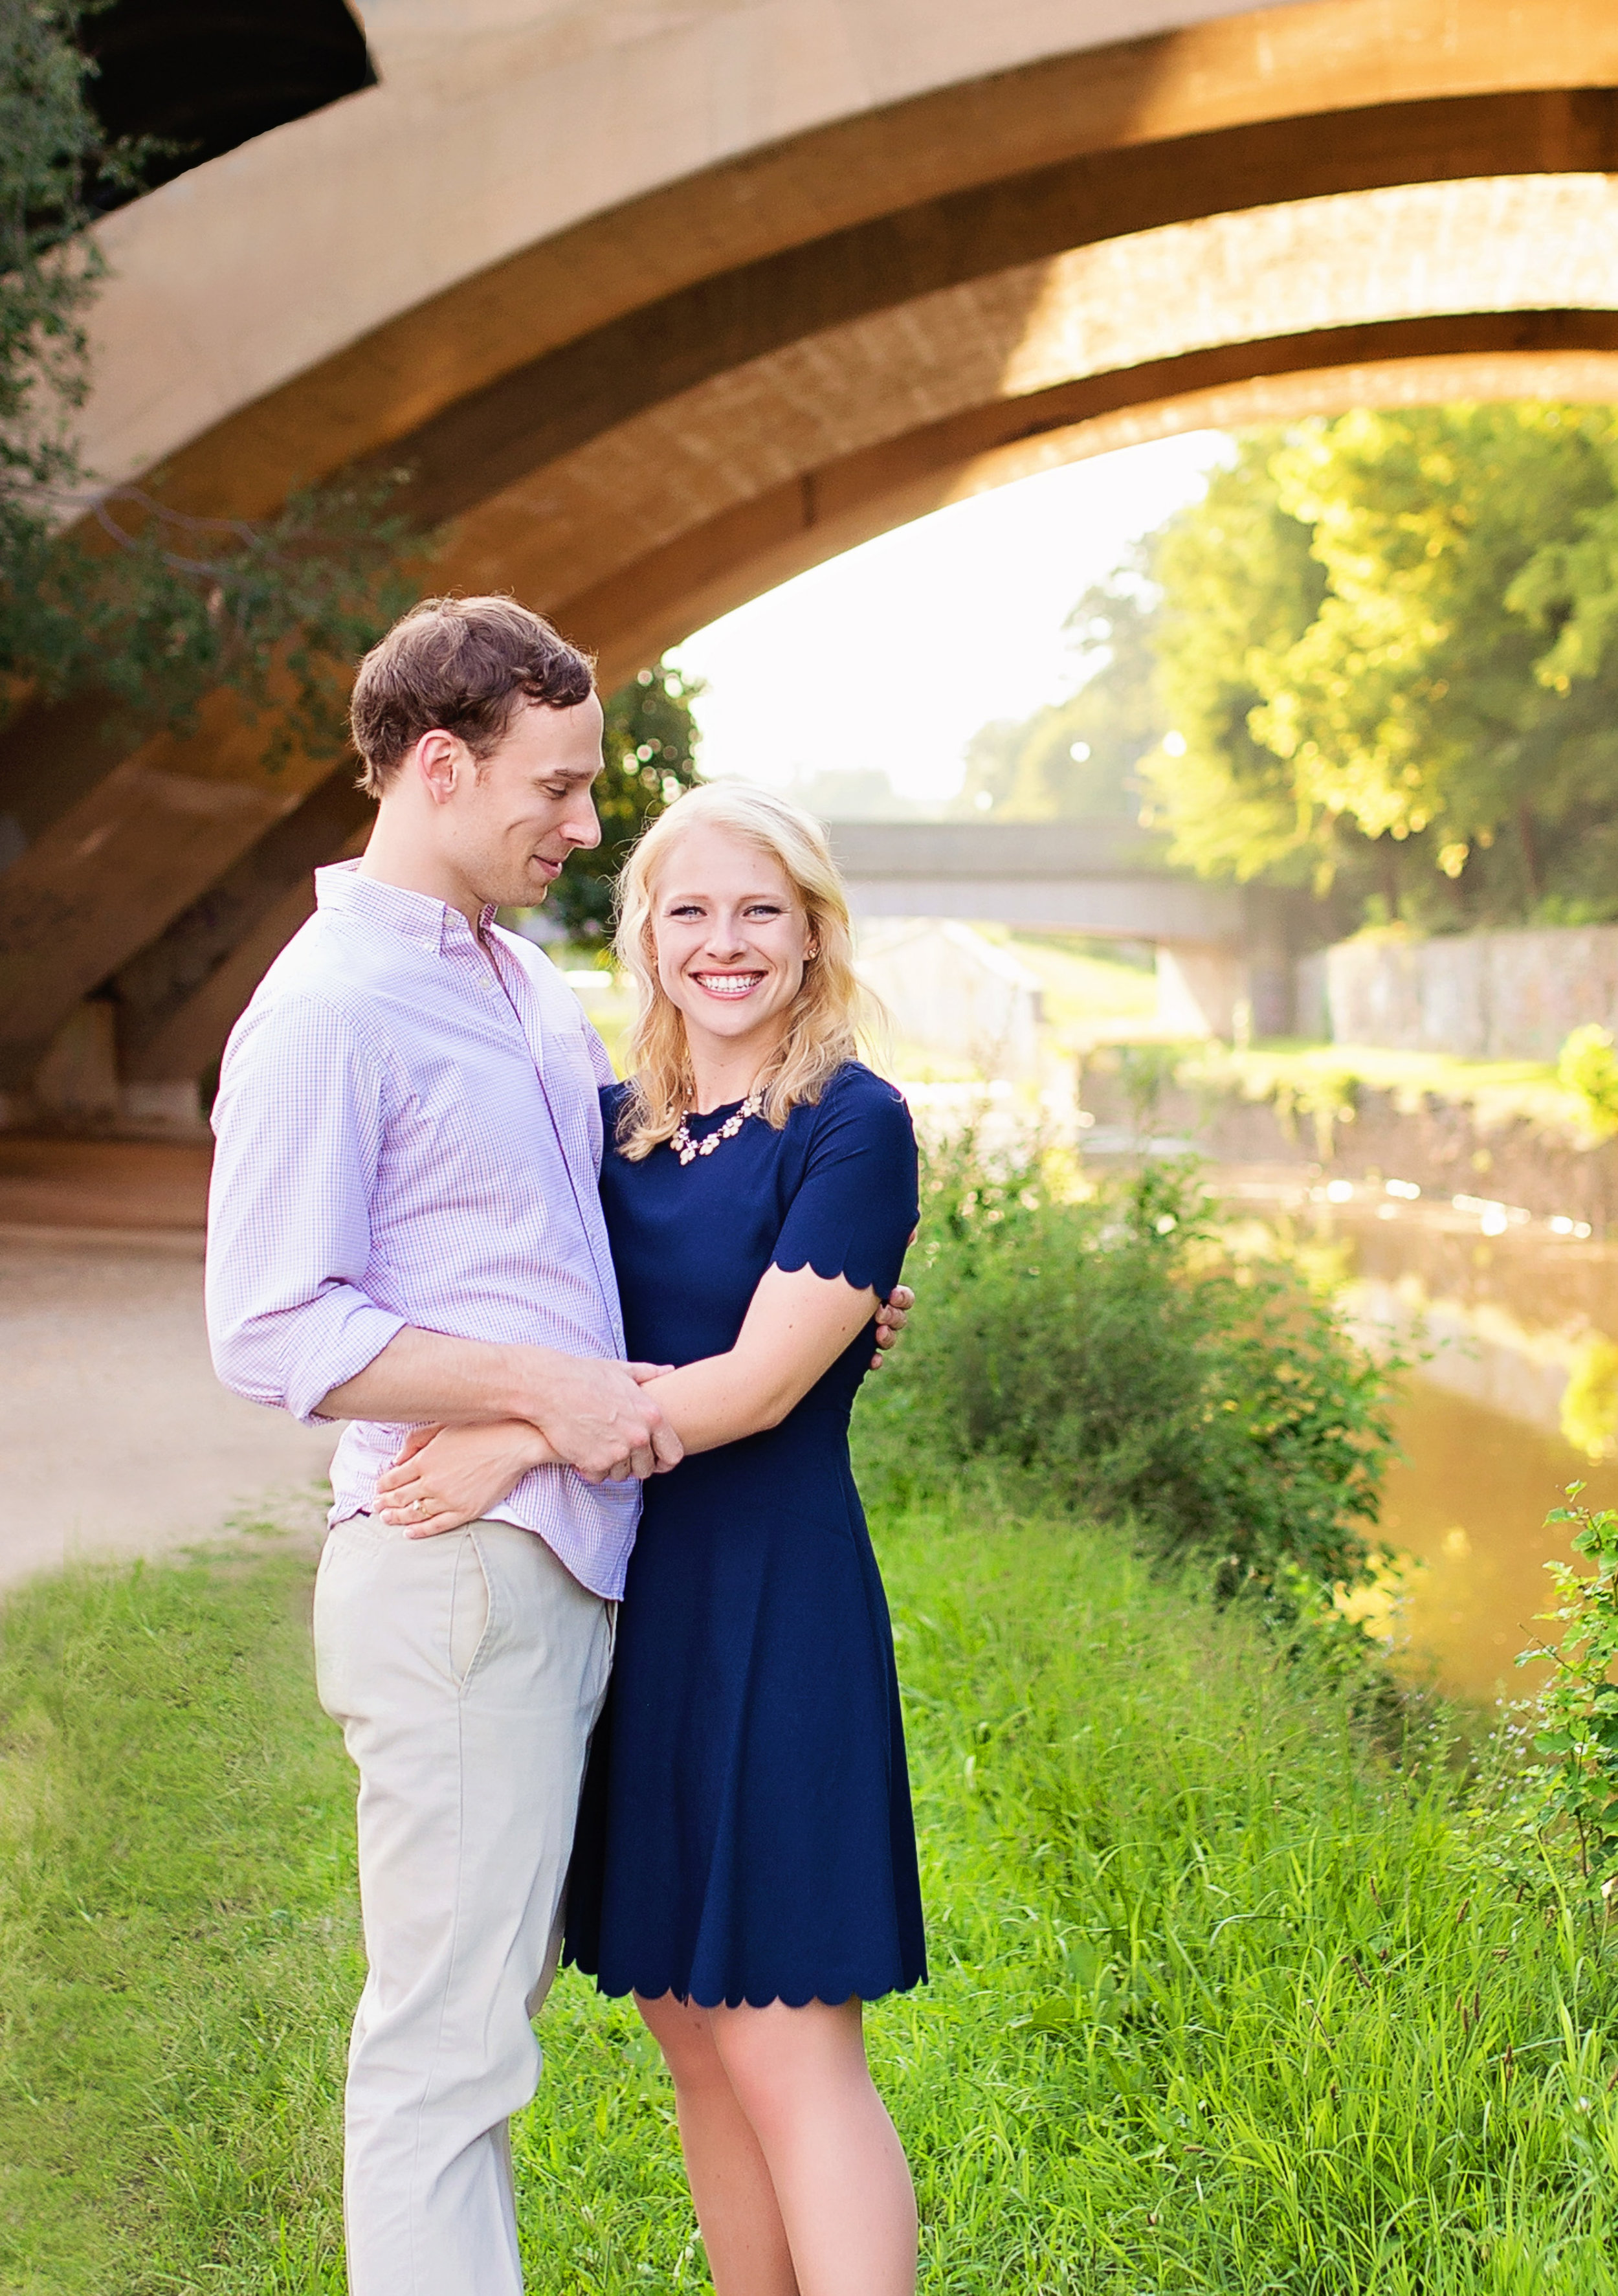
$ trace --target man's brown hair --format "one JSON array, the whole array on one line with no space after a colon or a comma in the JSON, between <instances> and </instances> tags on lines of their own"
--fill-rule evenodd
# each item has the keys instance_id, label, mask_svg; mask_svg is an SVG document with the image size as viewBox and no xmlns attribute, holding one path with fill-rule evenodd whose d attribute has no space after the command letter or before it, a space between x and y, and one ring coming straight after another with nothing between
<instances>
[{"instance_id":1,"label":"man's brown hair","mask_svg":"<svg viewBox=\"0 0 1618 2296\"><path fill-rule=\"evenodd\" d=\"M476 759L490 756L506 734L519 709L528 702L557 709L576 706L594 690L592 659L564 640L546 619L507 596L427 598L404 616L361 661L350 703L351 734L363 763L362 787L380 798L396 767L424 734L437 728L460 737Z\"/></svg>"}]
</instances>

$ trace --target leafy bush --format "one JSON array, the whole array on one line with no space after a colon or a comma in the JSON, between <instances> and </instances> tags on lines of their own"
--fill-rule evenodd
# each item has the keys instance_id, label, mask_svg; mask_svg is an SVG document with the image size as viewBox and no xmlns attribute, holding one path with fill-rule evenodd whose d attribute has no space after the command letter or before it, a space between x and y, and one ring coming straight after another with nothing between
<instances>
[{"instance_id":1,"label":"leafy bush","mask_svg":"<svg viewBox=\"0 0 1618 2296\"><path fill-rule=\"evenodd\" d=\"M1546 1654L1555 1662L1553 1675L1540 1696L1535 1750L1544 1759L1536 1775L1540 1795L1538 1818L1572 1844L1584 1892L1603 1922L1618 1913L1618 1513L1580 1505L1582 1484L1568 1486L1568 1505L1551 1511L1547 1526L1573 1525L1570 1545L1593 1566L1588 1578L1573 1565L1555 1559L1545 1564L1559 1600L1542 1618L1564 1628L1555 1650L1542 1645L1521 1653L1519 1665Z\"/></svg>"},{"instance_id":2,"label":"leafy bush","mask_svg":"<svg viewBox=\"0 0 1618 2296\"><path fill-rule=\"evenodd\" d=\"M1618 1058L1611 1032L1593 1022L1573 1029L1562 1045L1557 1065L1557 1082L1583 1100L1589 1128L1601 1139L1618 1132Z\"/></svg>"},{"instance_id":3,"label":"leafy bush","mask_svg":"<svg viewBox=\"0 0 1618 2296\"><path fill-rule=\"evenodd\" d=\"M1079 1201L1060 1201L1033 1165L993 1174L968 1148L933 1162L925 1181L922 1243L914 1261L924 1302L907 1342L872 1398L887 1458L927 1464L986 1456L1031 1470L1058 1501L1107 1520L1132 1519L1157 1554L1202 1561L1221 1598L1250 1591L1287 1619L1333 1616L1333 1589L1367 1581L1382 1551L1372 1543L1382 1472L1393 1445L1387 1409L1389 1373L1360 1353L1325 1302L1288 1264L1243 1265L1224 1248L1189 1169L1155 1167Z\"/></svg>"}]
</instances>

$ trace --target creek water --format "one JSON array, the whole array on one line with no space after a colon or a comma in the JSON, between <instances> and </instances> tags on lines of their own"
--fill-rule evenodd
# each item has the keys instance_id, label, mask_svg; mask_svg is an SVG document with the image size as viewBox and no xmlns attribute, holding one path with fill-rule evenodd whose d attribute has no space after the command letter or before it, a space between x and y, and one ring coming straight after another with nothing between
<instances>
[{"instance_id":1,"label":"creek water","mask_svg":"<svg viewBox=\"0 0 1618 2296\"><path fill-rule=\"evenodd\" d=\"M1522 1697L1538 1684L1540 1668L1516 1669L1515 1655L1549 1630L1534 1623L1552 1595L1544 1562L1570 1555L1564 1530L1543 1526L1570 1481L1583 1480L1589 1505L1618 1504L1618 1246L1578 1235L1570 1221L1553 1222L1474 1199L1427 1201L1398 1179L1346 1183L1286 1168L1233 1168L1209 1177L1259 1250L1269 1241L1313 1259L1366 1339L1416 1359L1400 1380L1396 1420L1401 1456L1386 1480L1380 1531L1407 1561L1394 1608L1380 1615L1401 1666L1468 1700Z\"/></svg>"}]
</instances>

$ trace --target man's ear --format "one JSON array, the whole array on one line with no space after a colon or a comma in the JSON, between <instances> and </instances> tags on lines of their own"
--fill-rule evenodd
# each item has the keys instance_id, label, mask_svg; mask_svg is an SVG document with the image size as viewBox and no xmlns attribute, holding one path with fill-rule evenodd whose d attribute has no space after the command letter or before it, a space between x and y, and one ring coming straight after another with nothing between
<instances>
[{"instance_id":1,"label":"man's ear","mask_svg":"<svg viewBox=\"0 0 1618 2296\"><path fill-rule=\"evenodd\" d=\"M454 793L467 754L463 742L443 729L431 729L418 740L411 761L431 800L437 805L448 802Z\"/></svg>"}]
</instances>

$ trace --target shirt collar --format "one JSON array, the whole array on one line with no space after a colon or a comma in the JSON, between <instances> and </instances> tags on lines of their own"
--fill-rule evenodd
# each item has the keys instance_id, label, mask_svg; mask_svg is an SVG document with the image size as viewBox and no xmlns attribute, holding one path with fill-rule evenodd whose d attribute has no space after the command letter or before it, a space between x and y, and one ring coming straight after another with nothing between
<instances>
[{"instance_id":1,"label":"shirt collar","mask_svg":"<svg viewBox=\"0 0 1618 2296\"><path fill-rule=\"evenodd\" d=\"M462 911L429 895L357 874L360 861L354 859L319 868L315 873L317 906L355 917L367 926L389 929L435 955L454 948L471 947L494 925L497 911L492 904L482 910L476 936Z\"/></svg>"}]
</instances>

